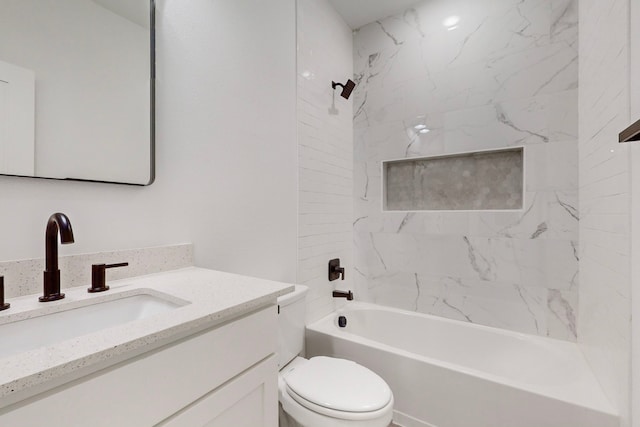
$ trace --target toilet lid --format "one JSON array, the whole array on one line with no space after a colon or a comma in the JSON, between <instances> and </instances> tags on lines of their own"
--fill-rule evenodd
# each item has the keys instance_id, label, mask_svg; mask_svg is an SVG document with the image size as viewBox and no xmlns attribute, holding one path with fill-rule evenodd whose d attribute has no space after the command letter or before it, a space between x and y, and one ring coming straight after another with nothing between
<instances>
[{"instance_id":1,"label":"toilet lid","mask_svg":"<svg viewBox=\"0 0 640 427\"><path fill-rule=\"evenodd\" d=\"M304 364L290 371L284 378L289 389L299 396L312 404L338 411L351 412L369 412L378 410L386 406L392 398L391 390L383 379L370 370L354 362L343 359L324 357L314 357ZM295 400L304 405L304 401Z\"/></svg>"}]
</instances>

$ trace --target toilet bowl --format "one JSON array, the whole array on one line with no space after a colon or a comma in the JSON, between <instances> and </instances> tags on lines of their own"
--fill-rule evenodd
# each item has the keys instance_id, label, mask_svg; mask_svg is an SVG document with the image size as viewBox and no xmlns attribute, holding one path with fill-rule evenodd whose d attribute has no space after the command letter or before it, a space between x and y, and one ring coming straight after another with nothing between
<instances>
[{"instance_id":1,"label":"toilet bowl","mask_svg":"<svg viewBox=\"0 0 640 427\"><path fill-rule=\"evenodd\" d=\"M280 426L325 427L387 427L392 420L394 399L392 392L384 380L372 371L352 361L328 357L315 357L308 360L298 356L303 349L304 337L304 323L306 287L297 285L295 291L278 299L279 309L279 356L280 370L278 379L279 401L283 412Z\"/></svg>"},{"instance_id":2,"label":"toilet bowl","mask_svg":"<svg viewBox=\"0 0 640 427\"><path fill-rule=\"evenodd\" d=\"M279 390L279 400L283 410L301 426L308 427L386 427L391 423L393 412L393 396L387 384L376 374L364 367L348 360L324 357L315 357L309 360L298 357L280 371L278 380Z\"/></svg>"}]
</instances>

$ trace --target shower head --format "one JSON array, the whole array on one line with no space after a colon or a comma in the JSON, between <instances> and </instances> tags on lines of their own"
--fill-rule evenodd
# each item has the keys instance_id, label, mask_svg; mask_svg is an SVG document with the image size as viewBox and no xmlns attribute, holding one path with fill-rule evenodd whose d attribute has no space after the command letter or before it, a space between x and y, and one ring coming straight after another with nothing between
<instances>
[{"instance_id":1,"label":"shower head","mask_svg":"<svg viewBox=\"0 0 640 427\"><path fill-rule=\"evenodd\" d=\"M350 79L348 79L348 80L345 84L337 83L332 81L332 88L335 89L339 86L343 88L342 89L341 96L346 99L350 99L349 98L353 90L356 86L355 82Z\"/></svg>"}]
</instances>

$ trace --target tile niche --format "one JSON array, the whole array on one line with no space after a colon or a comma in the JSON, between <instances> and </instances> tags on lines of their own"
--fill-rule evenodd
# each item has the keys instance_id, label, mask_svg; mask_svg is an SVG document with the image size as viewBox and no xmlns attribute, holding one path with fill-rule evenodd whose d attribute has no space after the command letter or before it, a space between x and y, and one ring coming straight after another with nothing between
<instances>
[{"instance_id":1,"label":"tile niche","mask_svg":"<svg viewBox=\"0 0 640 427\"><path fill-rule=\"evenodd\" d=\"M429 157L413 158L383 162L383 210L388 211L507 210L523 209L524 169L524 151L522 147L512 149L496 150Z\"/></svg>"}]
</instances>

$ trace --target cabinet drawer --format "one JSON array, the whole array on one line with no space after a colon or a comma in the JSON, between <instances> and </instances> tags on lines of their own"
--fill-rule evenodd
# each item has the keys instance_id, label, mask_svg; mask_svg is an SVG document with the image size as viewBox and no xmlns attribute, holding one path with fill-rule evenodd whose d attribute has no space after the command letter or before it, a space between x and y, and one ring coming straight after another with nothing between
<instances>
[{"instance_id":1,"label":"cabinet drawer","mask_svg":"<svg viewBox=\"0 0 640 427\"><path fill-rule=\"evenodd\" d=\"M68 426L130 426L140 427L154 425L180 410L267 357L276 352L277 318L275 307L270 306L232 322L184 339L34 397L5 409L0 416L0 424L15 427L53 424Z\"/></svg>"}]
</instances>

